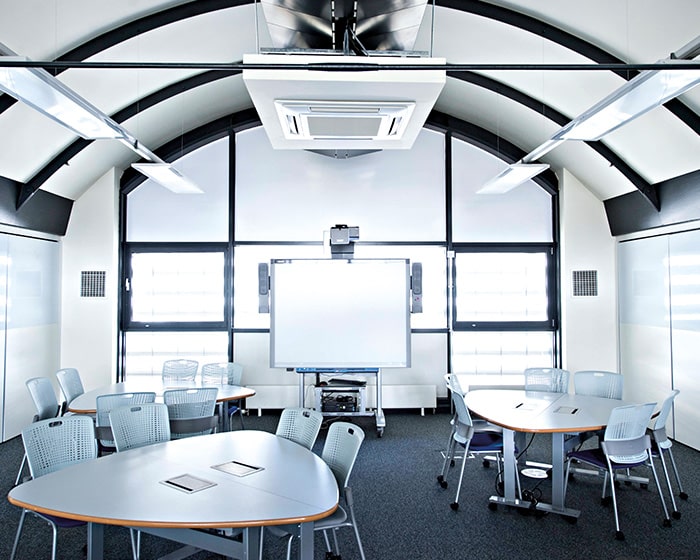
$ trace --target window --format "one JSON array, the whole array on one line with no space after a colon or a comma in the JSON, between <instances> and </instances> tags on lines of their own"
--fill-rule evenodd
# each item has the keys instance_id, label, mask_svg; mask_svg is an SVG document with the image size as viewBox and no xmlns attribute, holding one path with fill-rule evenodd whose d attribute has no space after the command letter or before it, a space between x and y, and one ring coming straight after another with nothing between
<instances>
[{"instance_id":1,"label":"window","mask_svg":"<svg viewBox=\"0 0 700 560\"><path fill-rule=\"evenodd\" d=\"M129 273L125 283L126 317L125 324L132 329L190 328L225 328L227 316L225 290L226 276L225 253L223 249L214 249L207 251L200 247L196 251L172 246L162 251L151 248L133 247L129 255Z\"/></svg>"},{"instance_id":2,"label":"window","mask_svg":"<svg viewBox=\"0 0 700 560\"><path fill-rule=\"evenodd\" d=\"M499 247L468 247L456 248L454 267L453 329L459 331L483 331L554 330L556 326L556 301L553 252L550 246L509 246Z\"/></svg>"}]
</instances>

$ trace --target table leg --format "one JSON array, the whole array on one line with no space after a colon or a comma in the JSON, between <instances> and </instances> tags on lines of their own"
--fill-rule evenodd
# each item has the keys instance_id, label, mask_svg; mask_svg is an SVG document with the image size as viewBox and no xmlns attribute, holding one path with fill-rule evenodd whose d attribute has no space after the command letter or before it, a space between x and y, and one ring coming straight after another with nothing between
<instances>
[{"instance_id":1,"label":"table leg","mask_svg":"<svg viewBox=\"0 0 700 560\"><path fill-rule=\"evenodd\" d=\"M104 525L93 523L87 523L87 560L102 560L104 553Z\"/></svg>"},{"instance_id":2,"label":"table leg","mask_svg":"<svg viewBox=\"0 0 700 560\"><path fill-rule=\"evenodd\" d=\"M261 537L262 533L262 527L252 527L244 529L243 539L244 547L244 557L248 560L258 560L260 556Z\"/></svg>"},{"instance_id":3,"label":"table leg","mask_svg":"<svg viewBox=\"0 0 700 560\"><path fill-rule=\"evenodd\" d=\"M307 523L301 523L299 527L300 536L299 551L299 560L313 560L314 556L314 526L312 521Z\"/></svg>"}]
</instances>

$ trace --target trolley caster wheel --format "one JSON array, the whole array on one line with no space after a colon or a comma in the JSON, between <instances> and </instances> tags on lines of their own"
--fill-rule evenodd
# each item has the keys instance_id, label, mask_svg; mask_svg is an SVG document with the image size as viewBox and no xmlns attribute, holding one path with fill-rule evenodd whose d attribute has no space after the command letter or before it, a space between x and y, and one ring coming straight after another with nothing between
<instances>
[{"instance_id":1,"label":"trolley caster wheel","mask_svg":"<svg viewBox=\"0 0 700 560\"><path fill-rule=\"evenodd\" d=\"M450 508L454 511L458 511L459 507L459 506L458 502L454 502L450 504Z\"/></svg>"},{"instance_id":2,"label":"trolley caster wheel","mask_svg":"<svg viewBox=\"0 0 700 560\"><path fill-rule=\"evenodd\" d=\"M677 511L673 511L675 512L672 512L672 517L677 520L681 519L681 512Z\"/></svg>"},{"instance_id":3,"label":"trolley caster wheel","mask_svg":"<svg viewBox=\"0 0 700 560\"><path fill-rule=\"evenodd\" d=\"M378 438L382 438L383 436L383 429L377 429L377 436Z\"/></svg>"},{"instance_id":4,"label":"trolley caster wheel","mask_svg":"<svg viewBox=\"0 0 700 560\"><path fill-rule=\"evenodd\" d=\"M578 519L578 517L574 516L564 516L565 521L569 524L573 525L577 523Z\"/></svg>"}]
</instances>

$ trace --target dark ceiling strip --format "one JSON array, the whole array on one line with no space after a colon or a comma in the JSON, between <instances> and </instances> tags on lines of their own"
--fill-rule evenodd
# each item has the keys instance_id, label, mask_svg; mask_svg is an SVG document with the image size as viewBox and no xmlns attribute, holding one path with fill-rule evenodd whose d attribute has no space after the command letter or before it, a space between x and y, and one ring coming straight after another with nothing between
<instances>
[{"instance_id":1,"label":"dark ceiling strip","mask_svg":"<svg viewBox=\"0 0 700 560\"><path fill-rule=\"evenodd\" d=\"M207 70L225 72L248 70L311 70L333 72L363 72L384 70L389 71L438 71L443 70L456 72L461 71L565 71L588 72L612 71L617 72L628 71L668 69L668 65L663 63L618 63L604 64L582 63L471 63L395 64L389 63L369 65L363 62L355 62L292 63L288 62L272 63L212 62L176 62L86 61L4 60L0 59L0 67L42 68L48 70L83 69L140 69L163 70ZM700 66L696 61L681 61L673 64L674 70L697 70Z\"/></svg>"}]
</instances>

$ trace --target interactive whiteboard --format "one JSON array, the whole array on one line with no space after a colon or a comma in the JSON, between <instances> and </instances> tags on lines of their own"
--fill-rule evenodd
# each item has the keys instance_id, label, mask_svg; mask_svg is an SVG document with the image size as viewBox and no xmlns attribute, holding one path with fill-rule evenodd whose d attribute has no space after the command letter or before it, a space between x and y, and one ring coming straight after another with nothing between
<instances>
[{"instance_id":1,"label":"interactive whiteboard","mask_svg":"<svg viewBox=\"0 0 700 560\"><path fill-rule=\"evenodd\" d=\"M410 367L410 263L405 259L296 259L292 260L272 260L270 270L270 311L271 315L270 358L271 367Z\"/></svg>"}]
</instances>

